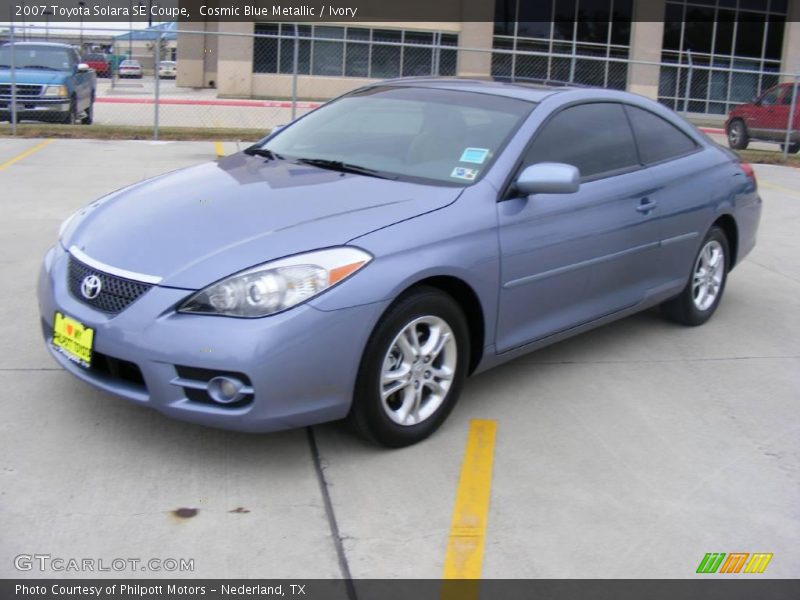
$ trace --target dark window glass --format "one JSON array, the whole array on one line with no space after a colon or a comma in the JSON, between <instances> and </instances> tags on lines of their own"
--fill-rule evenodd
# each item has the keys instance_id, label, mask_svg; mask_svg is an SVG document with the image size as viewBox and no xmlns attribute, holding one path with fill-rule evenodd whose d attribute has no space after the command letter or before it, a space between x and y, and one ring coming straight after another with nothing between
<instances>
[{"instance_id":1,"label":"dark window glass","mask_svg":"<svg viewBox=\"0 0 800 600\"><path fill-rule=\"evenodd\" d=\"M575 12L575 2L556 2L554 25L553 23L553 39L559 40L574 40Z\"/></svg>"},{"instance_id":2,"label":"dark window glass","mask_svg":"<svg viewBox=\"0 0 800 600\"><path fill-rule=\"evenodd\" d=\"M401 48L399 45L392 45L374 44L372 49L371 62L371 77L380 78L393 78L400 76ZM373 42L388 42L397 43L401 42L401 32L392 30L373 30Z\"/></svg>"},{"instance_id":3,"label":"dark window glass","mask_svg":"<svg viewBox=\"0 0 800 600\"><path fill-rule=\"evenodd\" d=\"M624 45L630 44L630 35L632 16L632 0L615 0L613 4L611 39L611 44Z\"/></svg>"},{"instance_id":4,"label":"dark window glass","mask_svg":"<svg viewBox=\"0 0 800 600\"><path fill-rule=\"evenodd\" d=\"M516 19L516 0L495 0L495 8L494 31L494 35L514 35L514 26Z\"/></svg>"},{"instance_id":5,"label":"dark window glass","mask_svg":"<svg viewBox=\"0 0 800 600\"><path fill-rule=\"evenodd\" d=\"M777 12L785 15L787 11L787 4L786 0L771 0L770 5L770 10L773 12Z\"/></svg>"},{"instance_id":6,"label":"dark window glass","mask_svg":"<svg viewBox=\"0 0 800 600\"><path fill-rule=\"evenodd\" d=\"M278 40L274 39L259 37L254 38L253 53L253 73L276 73L278 65ZM279 31L278 25L266 24L256 24L254 30L255 34L274 35L278 35Z\"/></svg>"},{"instance_id":7,"label":"dark window glass","mask_svg":"<svg viewBox=\"0 0 800 600\"><path fill-rule=\"evenodd\" d=\"M613 103L592 103L566 108L555 116L543 126L537 134L525 158L525 166L541 162L559 162L574 165L579 169L582 177L587 178L637 165L638 161L631 130L621 105Z\"/></svg>"},{"instance_id":8,"label":"dark window glass","mask_svg":"<svg viewBox=\"0 0 800 600\"><path fill-rule=\"evenodd\" d=\"M406 32L404 35L404 42L406 45L403 50L402 76L429 76L433 74L433 50L429 47L417 47L410 46L414 44L424 44L430 46L433 42L433 33Z\"/></svg>"},{"instance_id":9,"label":"dark window glass","mask_svg":"<svg viewBox=\"0 0 800 600\"><path fill-rule=\"evenodd\" d=\"M737 56L750 57L761 57L765 26L765 15L756 13L739 13L739 19L736 37L736 45L735 52Z\"/></svg>"},{"instance_id":10,"label":"dark window glass","mask_svg":"<svg viewBox=\"0 0 800 600\"><path fill-rule=\"evenodd\" d=\"M768 0L740 0L739 5L740 9L745 10L749 10L766 11L768 7Z\"/></svg>"},{"instance_id":11,"label":"dark window glass","mask_svg":"<svg viewBox=\"0 0 800 600\"><path fill-rule=\"evenodd\" d=\"M311 67L311 41L307 38L311 38L311 27L306 25L297 25L285 24L281 26L281 32L282 36L291 36L293 39L296 33L299 39L297 43L298 52L297 53L298 73L303 74L309 74ZM280 50L280 73L293 73L295 40L286 38L281 39Z\"/></svg>"},{"instance_id":12,"label":"dark window glass","mask_svg":"<svg viewBox=\"0 0 800 600\"><path fill-rule=\"evenodd\" d=\"M457 50L441 50L439 56L439 75L446 76L453 76L456 74L457 54ZM458 36L455 34L441 34L441 45L446 46L458 46Z\"/></svg>"},{"instance_id":13,"label":"dark window glass","mask_svg":"<svg viewBox=\"0 0 800 600\"><path fill-rule=\"evenodd\" d=\"M576 36L576 40L580 42L600 43L602 44L607 43L608 39L610 22L610 0L580 0L578 7L578 19Z\"/></svg>"},{"instance_id":14,"label":"dark window glass","mask_svg":"<svg viewBox=\"0 0 800 600\"><path fill-rule=\"evenodd\" d=\"M370 30L363 28L347 28L347 39L355 41L346 44L345 72L345 76L356 77L367 77L369 73L369 44L364 42L368 42L370 38Z\"/></svg>"},{"instance_id":15,"label":"dark window glass","mask_svg":"<svg viewBox=\"0 0 800 600\"><path fill-rule=\"evenodd\" d=\"M683 16L683 7L675 4L667 4L665 14L664 32L663 41L663 49L668 50L680 50L681 31Z\"/></svg>"},{"instance_id":16,"label":"dark window glass","mask_svg":"<svg viewBox=\"0 0 800 600\"><path fill-rule=\"evenodd\" d=\"M768 91L762 95L760 101L762 105L769 106L778 104L778 96L781 88L775 88Z\"/></svg>"},{"instance_id":17,"label":"dark window glass","mask_svg":"<svg viewBox=\"0 0 800 600\"><path fill-rule=\"evenodd\" d=\"M550 38L551 24L553 18L551 2L520 2L519 9L518 37Z\"/></svg>"},{"instance_id":18,"label":"dark window glass","mask_svg":"<svg viewBox=\"0 0 800 600\"><path fill-rule=\"evenodd\" d=\"M768 18L768 30L766 39L765 58L768 59L780 60L782 56L782 52L785 24L785 16L770 15Z\"/></svg>"},{"instance_id":19,"label":"dark window glass","mask_svg":"<svg viewBox=\"0 0 800 600\"><path fill-rule=\"evenodd\" d=\"M506 78L511 76L512 62L512 55L507 53L493 53L492 58L492 70L491 72L493 76L502 77ZM501 50L513 50L513 43L511 40L499 39L495 39L493 45L494 48Z\"/></svg>"},{"instance_id":20,"label":"dark window glass","mask_svg":"<svg viewBox=\"0 0 800 600\"><path fill-rule=\"evenodd\" d=\"M312 74L316 75L331 76L341 76L343 73L343 64L344 44L340 42L322 41L313 41L313 59ZM314 37L324 39L342 39L344 36L344 29L340 27L323 27L317 26L314 31Z\"/></svg>"},{"instance_id":21,"label":"dark window glass","mask_svg":"<svg viewBox=\"0 0 800 600\"><path fill-rule=\"evenodd\" d=\"M800 96L798 93L800 86L796 86L794 92L791 86L787 86L785 90L784 94L782 98L782 103L786 105L791 105L793 97L793 93L795 96L795 103L797 103Z\"/></svg>"},{"instance_id":22,"label":"dark window glass","mask_svg":"<svg viewBox=\"0 0 800 600\"><path fill-rule=\"evenodd\" d=\"M714 9L702 9L692 8L687 11L684 32L683 49L701 53L710 53L714 25L713 21Z\"/></svg>"},{"instance_id":23,"label":"dark window glass","mask_svg":"<svg viewBox=\"0 0 800 600\"><path fill-rule=\"evenodd\" d=\"M640 156L643 163L647 165L682 156L692 152L698 147L692 139L666 120L646 110L630 106L625 106L635 134Z\"/></svg>"},{"instance_id":24,"label":"dark window glass","mask_svg":"<svg viewBox=\"0 0 800 600\"><path fill-rule=\"evenodd\" d=\"M732 51L734 25L733 21L735 14L733 11L726 11L720 10L718 14L719 18L717 24L716 38L714 52L718 54L730 55Z\"/></svg>"}]
</instances>

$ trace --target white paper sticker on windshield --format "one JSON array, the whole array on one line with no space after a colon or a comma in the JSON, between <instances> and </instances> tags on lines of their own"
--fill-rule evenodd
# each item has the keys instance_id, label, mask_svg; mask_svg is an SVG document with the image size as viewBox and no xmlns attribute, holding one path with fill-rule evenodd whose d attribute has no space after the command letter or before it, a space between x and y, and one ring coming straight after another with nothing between
<instances>
[{"instance_id":1,"label":"white paper sticker on windshield","mask_svg":"<svg viewBox=\"0 0 800 600\"><path fill-rule=\"evenodd\" d=\"M489 153L489 149L479 148L475 148L469 147L464 150L459 161L477 164L483 164L485 161Z\"/></svg>"},{"instance_id":2,"label":"white paper sticker on windshield","mask_svg":"<svg viewBox=\"0 0 800 600\"><path fill-rule=\"evenodd\" d=\"M450 177L471 181L475 180L480 170L475 169L460 167L455 167L451 173Z\"/></svg>"}]
</instances>

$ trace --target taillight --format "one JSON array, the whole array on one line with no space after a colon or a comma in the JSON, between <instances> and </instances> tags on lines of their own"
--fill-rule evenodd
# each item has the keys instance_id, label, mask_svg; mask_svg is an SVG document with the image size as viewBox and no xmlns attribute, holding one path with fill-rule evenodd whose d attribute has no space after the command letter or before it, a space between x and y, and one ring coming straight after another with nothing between
<instances>
[{"instance_id":1,"label":"taillight","mask_svg":"<svg viewBox=\"0 0 800 600\"><path fill-rule=\"evenodd\" d=\"M740 167L746 176L752 181L754 186L757 186L757 180L755 172L753 168L749 163L745 162L741 162Z\"/></svg>"}]
</instances>

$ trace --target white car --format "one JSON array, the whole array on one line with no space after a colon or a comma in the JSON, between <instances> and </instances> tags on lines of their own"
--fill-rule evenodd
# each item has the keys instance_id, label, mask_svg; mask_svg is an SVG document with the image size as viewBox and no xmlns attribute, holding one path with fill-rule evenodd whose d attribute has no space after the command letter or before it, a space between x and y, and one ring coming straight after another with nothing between
<instances>
[{"instance_id":1,"label":"white car","mask_svg":"<svg viewBox=\"0 0 800 600\"><path fill-rule=\"evenodd\" d=\"M159 78L170 79L175 79L177 74L176 63L175 61L160 61L158 69L158 74Z\"/></svg>"},{"instance_id":2,"label":"white car","mask_svg":"<svg viewBox=\"0 0 800 600\"><path fill-rule=\"evenodd\" d=\"M125 60L120 63L118 74L120 78L142 78L142 69L140 63L135 60Z\"/></svg>"}]
</instances>

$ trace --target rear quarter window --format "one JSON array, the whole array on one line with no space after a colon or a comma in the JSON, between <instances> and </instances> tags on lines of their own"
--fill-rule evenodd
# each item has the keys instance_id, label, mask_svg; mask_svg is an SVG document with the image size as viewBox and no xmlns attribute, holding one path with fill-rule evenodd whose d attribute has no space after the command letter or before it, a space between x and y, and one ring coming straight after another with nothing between
<instances>
[{"instance_id":1,"label":"rear quarter window","mask_svg":"<svg viewBox=\"0 0 800 600\"><path fill-rule=\"evenodd\" d=\"M694 152L698 147L695 141L671 123L659 116L646 110L628 105L625 109L629 116L636 140L641 160L645 165L649 165L672 159L681 157Z\"/></svg>"}]
</instances>

